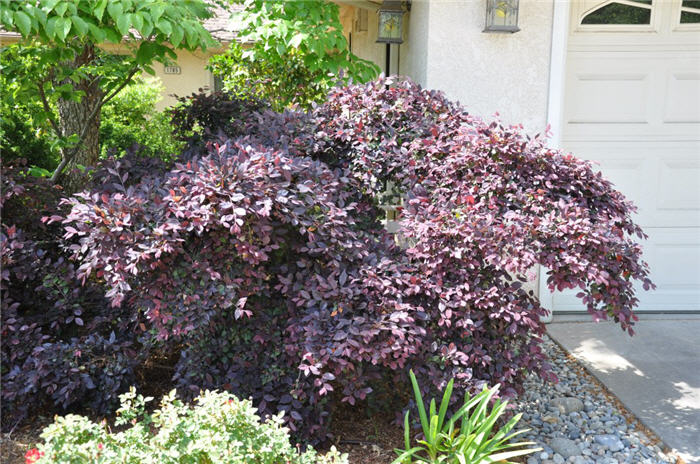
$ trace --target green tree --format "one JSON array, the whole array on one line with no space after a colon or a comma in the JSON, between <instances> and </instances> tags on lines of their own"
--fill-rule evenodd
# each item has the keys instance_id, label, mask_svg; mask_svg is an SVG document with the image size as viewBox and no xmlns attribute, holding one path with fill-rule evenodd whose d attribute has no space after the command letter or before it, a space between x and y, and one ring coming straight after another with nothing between
<instances>
[{"instance_id":1,"label":"green tree","mask_svg":"<svg viewBox=\"0 0 700 464\"><path fill-rule=\"evenodd\" d=\"M210 16L210 5L204 0L40 0L29 2L0 0L0 25L3 29L20 33L23 40L17 59L2 69L6 79L15 82L10 98L19 101L37 100L43 110L37 118L46 120L61 142L60 150L61 160L50 178L57 182L66 168L72 173L75 166L95 164L99 155L99 132L101 108L142 72L154 74L152 66L155 62L166 63L177 57L174 49L203 50L216 43L201 23ZM107 42L123 45L124 55L119 56L105 52L98 46ZM82 180L80 176L69 174L60 182L70 189L80 188Z\"/></svg>"},{"instance_id":2,"label":"green tree","mask_svg":"<svg viewBox=\"0 0 700 464\"><path fill-rule=\"evenodd\" d=\"M331 87L338 83L365 82L378 76L379 68L372 62L358 58L349 51L339 18L339 9L336 4L322 0L310 0L283 2L271 0L243 0L243 11L234 15L238 40L233 42L226 53L210 59L210 70L221 79L226 90L238 95L251 95L268 100L277 110L296 105L306 109L314 102L322 101Z\"/></svg>"}]
</instances>

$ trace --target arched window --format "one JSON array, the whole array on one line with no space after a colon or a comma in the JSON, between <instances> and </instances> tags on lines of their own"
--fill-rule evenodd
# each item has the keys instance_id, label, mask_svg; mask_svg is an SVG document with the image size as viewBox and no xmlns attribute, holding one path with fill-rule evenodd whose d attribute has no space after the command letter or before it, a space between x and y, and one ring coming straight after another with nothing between
<instances>
[{"instance_id":1,"label":"arched window","mask_svg":"<svg viewBox=\"0 0 700 464\"><path fill-rule=\"evenodd\" d=\"M683 0L682 3L680 17L680 24L691 24L700 23L700 0Z\"/></svg>"},{"instance_id":2,"label":"arched window","mask_svg":"<svg viewBox=\"0 0 700 464\"><path fill-rule=\"evenodd\" d=\"M647 25L651 24L652 0L612 0L604 3L584 15L581 21L581 25ZM696 0L695 3L700 3L700 0Z\"/></svg>"}]
</instances>

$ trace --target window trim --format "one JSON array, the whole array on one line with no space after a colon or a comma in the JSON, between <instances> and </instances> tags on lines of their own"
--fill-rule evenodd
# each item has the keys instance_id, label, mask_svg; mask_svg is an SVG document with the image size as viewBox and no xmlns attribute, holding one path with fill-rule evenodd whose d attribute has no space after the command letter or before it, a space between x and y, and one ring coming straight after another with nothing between
<instances>
[{"instance_id":1,"label":"window trim","mask_svg":"<svg viewBox=\"0 0 700 464\"><path fill-rule=\"evenodd\" d=\"M684 11L697 14L700 14L700 9L697 8L685 7L682 6L682 0L674 2L673 21L673 26L672 31L700 31L700 23L680 23L681 13Z\"/></svg>"},{"instance_id":2,"label":"window trim","mask_svg":"<svg viewBox=\"0 0 700 464\"><path fill-rule=\"evenodd\" d=\"M659 3L665 0L652 0L650 5L640 3L629 0L605 0L586 10L581 9L583 3L578 3L580 9L576 14L576 23L575 32L654 32L658 31L658 25L657 12ZM617 3L630 6L637 8L649 9L651 11L650 24L582 24L583 19L588 15L612 3ZM678 17L680 19L680 12Z\"/></svg>"}]
</instances>

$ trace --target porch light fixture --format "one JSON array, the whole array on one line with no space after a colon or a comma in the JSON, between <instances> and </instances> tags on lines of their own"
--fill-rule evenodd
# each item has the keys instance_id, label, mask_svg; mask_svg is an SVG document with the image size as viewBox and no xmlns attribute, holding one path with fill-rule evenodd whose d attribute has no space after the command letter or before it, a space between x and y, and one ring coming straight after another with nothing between
<instances>
[{"instance_id":1,"label":"porch light fixture","mask_svg":"<svg viewBox=\"0 0 700 464\"><path fill-rule=\"evenodd\" d=\"M394 0L384 0L378 11L378 36L376 42L389 44L394 43L399 44L403 42L403 14L404 16L403 2Z\"/></svg>"},{"instance_id":2,"label":"porch light fixture","mask_svg":"<svg viewBox=\"0 0 700 464\"><path fill-rule=\"evenodd\" d=\"M518 24L519 0L486 0L486 22L483 32L506 33L514 33L520 30Z\"/></svg>"}]
</instances>

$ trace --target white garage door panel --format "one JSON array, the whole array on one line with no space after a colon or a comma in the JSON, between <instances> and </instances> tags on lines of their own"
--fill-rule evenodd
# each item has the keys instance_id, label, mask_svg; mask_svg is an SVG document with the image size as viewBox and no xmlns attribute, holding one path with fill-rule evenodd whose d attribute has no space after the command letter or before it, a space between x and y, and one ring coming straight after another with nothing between
<instances>
[{"instance_id":1,"label":"white garage door panel","mask_svg":"<svg viewBox=\"0 0 700 464\"><path fill-rule=\"evenodd\" d=\"M698 298L700 287L700 231L696 229L689 229L680 228L676 229L649 229L650 245L647 254L649 261L656 263L652 269L652 277L660 290L670 293L679 292L691 292ZM657 294L663 293L657 290Z\"/></svg>"},{"instance_id":2,"label":"white garage door panel","mask_svg":"<svg viewBox=\"0 0 700 464\"><path fill-rule=\"evenodd\" d=\"M667 124L682 123L687 123L696 124L700 123L700 71L700 63L693 63L687 67L696 70L694 71L679 69L669 71L667 78L667 85L666 98L664 102L664 115L663 122Z\"/></svg>"},{"instance_id":3,"label":"white garage door panel","mask_svg":"<svg viewBox=\"0 0 700 464\"><path fill-rule=\"evenodd\" d=\"M692 311L700 309L700 230L695 228L646 228L649 239L643 242L645 260L650 264L651 278L658 288L653 291L644 291L639 285L636 290L640 301L639 311ZM580 289L574 291L554 292L552 299L553 308L557 311L580 311L584 310L579 299L574 296Z\"/></svg>"},{"instance_id":4,"label":"white garage door panel","mask_svg":"<svg viewBox=\"0 0 700 464\"><path fill-rule=\"evenodd\" d=\"M611 140L623 138L635 138L641 140L697 140L700 135L700 58L688 58L689 52L678 54L664 52L628 52L626 57L618 52L578 52L569 54L566 83L567 92L564 116L566 138L570 140Z\"/></svg>"},{"instance_id":5,"label":"white garage door panel","mask_svg":"<svg viewBox=\"0 0 700 464\"><path fill-rule=\"evenodd\" d=\"M659 287L650 293L638 288L641 311L663 311L700 310L700 24L678 24L682 0L653 0L650 25L584 25L581 18L609 2L594 0L578 0L573 2L567 57L561 147L579 157L597 162L604 175L639 208L634 220L641 225L650 238L643 243L644 258L650 265L652 279ZM579 311L585 309L575 295L579 290L550 294L551 306L555 311ZM642 8L637 2L625 3Z\"/></svg>"},{"instance_id":6,"label":"white garage door panel","mask_svg":"<svg viewBox=\"0 0 700 464\"><path fill-rule=\"evenodd\" d=\"M594 161L607 178L637 206L638 212L634 217L636 222L644 227L700 227L700 142L632 142L614 141L604 142L596 141L586 142L564 142L565 149L574 153L577 157Z\"/></svg>"},{"instance_id":7,"label":"white garage door panel","mask_svg":"<svg viewBox=\"0 0 700 464\"><path fill-rule=\"evenodd\" d=\"M638 124L645 125L649 123L649 108L648 101L650 78L649 74L624 72L609 72L594 74L585 71L585 63L583 63L583 72L572 74L570 85L578 90L571 94L567 124Z\"/></svg>"},{"instance_id":8,"label":"white garage door panel","mask_svg":"<svg viewBox=\"0 0 700 464\"><path fill-rule=\"evenodd\" d=\"M700 159L697 155L693 156L681 157L679 153L675 153L672 157L658 159L658 171L659 175L658 192L656 198L656 222L667 225L688 226L700 226Z\"/></svg>"}]
</instances>

